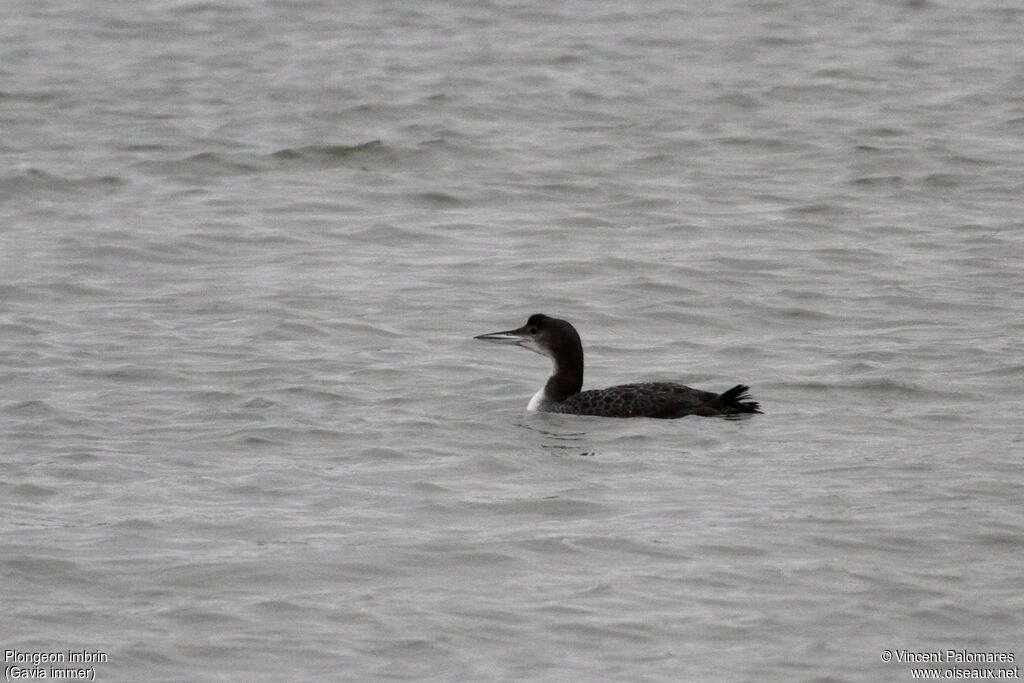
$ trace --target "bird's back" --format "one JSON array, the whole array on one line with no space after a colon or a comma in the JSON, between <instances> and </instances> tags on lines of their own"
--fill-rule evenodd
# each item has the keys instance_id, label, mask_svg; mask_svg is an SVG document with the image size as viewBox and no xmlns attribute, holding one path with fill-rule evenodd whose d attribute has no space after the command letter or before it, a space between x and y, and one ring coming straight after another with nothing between
<instances>
[{"instance_id":1,"label":"bird's back","mask_svg":"<svg viewBox=\"0 0 1024 683\"><path fill-rule=\"evenodd\" d=\"M709 416L724 416L760 412L757 402L746 400L748 387L740 384L721 394L696 389L676 383L653 382L621 385L603 389L578 392L565 400L545 407L549 412L608 417L646 417L667 419L683 417L688 415Z\"/></svg>"}]
</instances>

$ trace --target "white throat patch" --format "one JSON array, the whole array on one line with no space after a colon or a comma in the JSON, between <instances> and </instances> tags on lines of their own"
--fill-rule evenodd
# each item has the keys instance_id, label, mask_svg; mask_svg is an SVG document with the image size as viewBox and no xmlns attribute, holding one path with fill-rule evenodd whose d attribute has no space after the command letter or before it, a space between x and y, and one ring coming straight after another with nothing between
<instances>
[{"instance_id":1,"label":"white throat patch","mask_svg":"<svg viewBox=\"0 0 1024 683\"><path fill-rule=\"evenodd\" d=\"M540 344L534 339L525 339L518 344L518 345L541 355L551 358L553 357L550 349Z\"/></svg>"},{"instance_id":2,"label":"white throat patch","mask_svg":"<svg viewBox=\"0 0 1024 683\"><path fill-rule=\"evenodd\" d=\"M528 339L519 343L519 345L534 352L552 359L552 374L557 370L554 357L551 352L550 349L538 343L533 339ZM551 402L546 394L545 387L543 387L533 395L527 407L527 411L539 411L546 404Z\"/></svg>"},{"instance_id":3,"label":"white throat patch","mask_svg":"<svg viewBox=\"0 0 1024 683\"><path fill-rule=\"evenodd\" d=\"M543 405L549 402L545 392L545 388L542 388L533 395L527 407L527 411L539 411Z\"/></svg>"}]
</instances>

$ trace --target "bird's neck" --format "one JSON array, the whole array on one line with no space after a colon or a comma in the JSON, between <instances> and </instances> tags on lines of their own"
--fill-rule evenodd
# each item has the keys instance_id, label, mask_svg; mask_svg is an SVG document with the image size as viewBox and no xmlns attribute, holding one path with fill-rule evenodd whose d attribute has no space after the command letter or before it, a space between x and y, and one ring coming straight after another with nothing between
<instances>
[{"instance_id":1,"label":"bird's neck","mask_svg":"<svg viewBox=\"0 0 1024 683\"><path fill-rule=\"evenodd\" d=\"M567 358L555 359L553 373L548 379L542 391L545 399L551 402L561 402L580 391L583 383L583 363L582 352L576 358Z\"/></svg>"}]
</instances>

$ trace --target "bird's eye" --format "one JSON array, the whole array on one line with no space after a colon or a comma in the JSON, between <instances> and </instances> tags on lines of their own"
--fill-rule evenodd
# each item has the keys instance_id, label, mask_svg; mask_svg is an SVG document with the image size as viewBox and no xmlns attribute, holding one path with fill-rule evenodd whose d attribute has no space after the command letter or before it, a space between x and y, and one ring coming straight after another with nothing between
<instances>
[{"instance_id":1,"label":"bird's eye","mask_svg":"<svg viewBox=\"0 0 1024 683\"><path fill-rule=\"evenodd\" d=\"M536 335L538 330L536 326L530 326L528 329L528 333L531 335Z\"/></svg>"}]
</instances>

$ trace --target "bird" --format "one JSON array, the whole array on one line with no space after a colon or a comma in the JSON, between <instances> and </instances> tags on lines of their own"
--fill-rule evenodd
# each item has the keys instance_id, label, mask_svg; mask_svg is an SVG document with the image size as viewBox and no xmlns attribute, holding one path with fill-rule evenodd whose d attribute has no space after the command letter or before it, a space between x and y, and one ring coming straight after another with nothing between
<instances>
[{"instance_id":1,"label":"bird","mask_svg":"<svg viewBox=\"0 0 1024 683\"><path fill-rule=\"evenodd\" d=\"M669 382L650 382L626 384L602 389L582 391L584 364L582 341L575 327L566 321L539 313L530 315L525 325L517 329L478 335L474 339L496 343L520 346L550 358L553 363L553 372L545 384L532 398L526 408L530 411L619 418L642 417L672 419L690 415L732 417L762 413L759 403L750 399L748 385L739 384L719 394Z\"/></svg>"}]
</instances>

